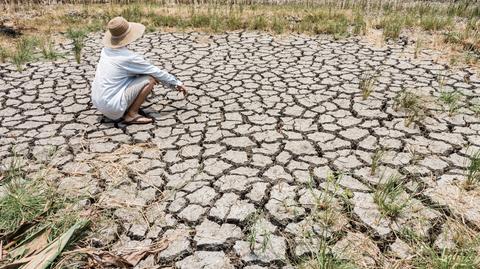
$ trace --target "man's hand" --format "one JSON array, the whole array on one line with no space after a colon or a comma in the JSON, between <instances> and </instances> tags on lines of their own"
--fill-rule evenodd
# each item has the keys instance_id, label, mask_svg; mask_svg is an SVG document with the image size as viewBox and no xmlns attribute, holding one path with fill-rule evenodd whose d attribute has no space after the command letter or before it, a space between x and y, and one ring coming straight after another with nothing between
<instances>
[{"instance_id":1,"label":"man's hand","mask_svg":"<svg viewBox=\"0 0 480 269\"><path fill-rule=\"evenodd\" d=\"M187 95L187 90L185 86L183 85L177 85L176 88L176 90L182 93L184 97Z\"/></svg>"}]
</instances>

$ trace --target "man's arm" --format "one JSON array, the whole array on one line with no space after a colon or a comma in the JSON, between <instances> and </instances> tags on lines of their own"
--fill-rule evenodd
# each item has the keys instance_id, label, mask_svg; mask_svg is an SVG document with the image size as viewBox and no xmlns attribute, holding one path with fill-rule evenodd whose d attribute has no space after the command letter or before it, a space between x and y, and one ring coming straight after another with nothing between
<instances>
[{"instance_id":1,"label":"man's arm","mask_svg":"<svg viewBox=\"0 0 480 269\"><path fill-rule=\"evenodd\" d=\"M184 90L185 88L182 82L174 76L167 72L158 68L147 61L142 57L138 55L133 55L129 61L123 66L127 72L132 75L141 74L150 75L158 81L171 87L176 87L178 91L178 86L182 86Z\"/></svg>"}]
</instances>

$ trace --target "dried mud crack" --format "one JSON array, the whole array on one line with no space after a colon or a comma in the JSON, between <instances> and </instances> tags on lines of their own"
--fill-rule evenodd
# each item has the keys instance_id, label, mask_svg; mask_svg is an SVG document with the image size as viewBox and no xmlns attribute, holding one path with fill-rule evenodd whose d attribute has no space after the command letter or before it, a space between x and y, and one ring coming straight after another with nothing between
<instances>
[{"instance_id":1,"label":"dried mud crack","mask_svg":"<svg viewBox=\"0 0 480 269\"><path fill-rule=\"evenodd\" d=\"M49 164L59 188L68 195L96 197L91 202L109 210L116 224L100 233L95 243L113 248L141 246L167 237L170 245L157 255L148 257L137 266L147 268L155 264L185 268L290 268L318 250L319 238L328 239L334 253L363 267L381 266L393 260L406 258L404 230L413 230L436 244L446 244L444 231L449 218L462 219L470 229L480 231L480 192L463 190L457 182L464 178L470 152L480 149L480 118L468 107L480 99L480 77L471 70L452 70L426 59L410 59L412 47L402 44L390 44L382 49L354 38L338 41L323 37L291 36L276 37L251 31L208 36L198 33L150 33L131 46L154 63L178 76L191 90L186 98L158 86L144 111L155 118L153 125L129 126L103 118L90 104L90 87L100 49L100 34L88 38L81 65L74 64L73 59L32 63L20 73L10 64L0 64L0 158L5 166L12 157L12 149L23 157L34 171L37 163ZM385 216L378 205L376 190L389 176L398 173L406 187L399 199L408 198L408 202L396 217ZM407 125L408 113L394 109L396 97L405 89L423 97L429 113ZM461 94L458 110L450 116L438 100L442 92L453 90ZM368 72L378 73L373 92L365 100L359 87L361 77ZM372 174L372 156L379 150L383 152L376 172Z\"/></svg>"}]
</instances>

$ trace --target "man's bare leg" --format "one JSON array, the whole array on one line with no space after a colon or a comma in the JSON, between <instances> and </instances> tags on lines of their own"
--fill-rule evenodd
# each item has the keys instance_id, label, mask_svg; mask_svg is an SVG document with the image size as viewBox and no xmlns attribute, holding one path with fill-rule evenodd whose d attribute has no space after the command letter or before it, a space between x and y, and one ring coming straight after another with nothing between
<instances>
[{"instance_id":1,"label":"man's bare leg","mask_svg":"<svg viewBox=\"0 0 480 269\"><path fill-rule=\"evenodd\" d=\"M145 102L146 98L151 92L156 84L157 84L156 80L152 77L151 77L148 84L143 88L134 101L130 106L125 114L124 118L125 122L128 122L133 120L137 123L149 123L153 121L151 118L140 116L139 111L141 105ZM137 118L139 119L134 119Z\"/></svg>"}]
</instances>

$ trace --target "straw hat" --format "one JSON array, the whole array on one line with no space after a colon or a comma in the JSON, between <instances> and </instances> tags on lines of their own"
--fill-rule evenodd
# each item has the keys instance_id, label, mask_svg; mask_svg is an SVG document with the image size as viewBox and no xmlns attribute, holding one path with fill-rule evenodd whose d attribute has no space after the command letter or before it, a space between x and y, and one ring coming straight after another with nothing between
<instances>
[{"instance_id":1,"label":"straw hat","mask_svg":"<svg viewBox=\"0 0 480 269\"><path fill-rule=\"evenodd\" d=\"M145 30L145 26L139 23L133 23L128 21L122 17L115 17L108 22L107 27L108 30L105 34L103 41L104 46L111 48L117 48L125 46L131 43L142 36Z\"/></svg>"}]
</instances>

